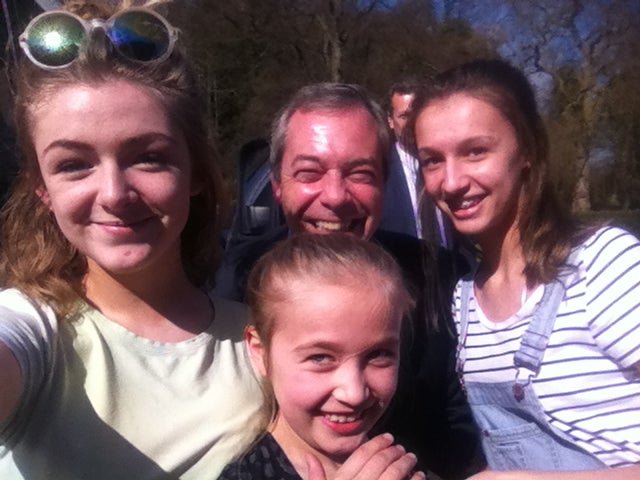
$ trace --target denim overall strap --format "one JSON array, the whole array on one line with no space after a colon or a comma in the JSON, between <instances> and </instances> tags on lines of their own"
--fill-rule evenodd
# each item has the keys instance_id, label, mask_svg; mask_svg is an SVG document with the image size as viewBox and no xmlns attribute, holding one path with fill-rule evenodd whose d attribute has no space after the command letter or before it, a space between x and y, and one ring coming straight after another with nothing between
<instances>
[{"instance_id":1,"label":"denim overall strap","mask_svg":"<svg viewBox=\"0 0 640 480\"><path fill-rule=\"evenodd\" d=\"M522 339L521 346L514 356L514 364L517 368L515 382L483 383L466 381L465 390L476 421L482 432L483 447L489 467L496 470L528 469L539 470L586 470L606 468L604 464L593 455L576 445L571 437L549 423L546 415L529 381L538 374L559 306L565 294L564 281L569 269L564 269L556 280L546 285L542 298ZM469 303L473 280L463 282L461 291L460 336L457 367L462 379L465 356L464 352L469 320ZM573 252L566 263L573 264L577 253ZM526 371L527 379L520 379L521 371Z\"/></svg>"},{"instance_id":2,"label":"denim overall strap","mask_svg":"<svg viewBox=\"0 0 640 480\"><path fill-rule=\"evenodd\" d=\"M535 311L526 331L522 336L520 349L515 353L514 364L518 369L525 368L532 372L532 376L537 376L547 344L554 325L558 309L564 297L566 289L564 284L570 272L568 265L573 265L577 259L578 250L573 250L564 262L564 266L559 273L558 277L544 287L544 293L538 307Z\"/></svg>"},{"instance_id":3,"label":"denim overall strap","mask_svg":"<svg viewBox=\"0 0 640 480\"><path fill-rule=\"evenodd\" d=\"M538 374L555 320L559 306L564 297L565 291L564 285L559 279L555 279L544 286L543 296L525 332L522 336L520 348L514 355L514 364L516 368L516 377L512 388L514 396L519 402L525 394L524 387L530 383L532 378Z\"/></svg>"},{"instance_id":4,"label":"denim overall strap","mask_svg":"<svg viewBox=\"0 0 640 480\"><path fill-rule=\"evenodd\" d=\"M473 286L473 278L469 279L463 279L461 286L461 298L459 336L456 352L456 370L464 389L463 372L464 364L466 357L466 350L465 350L469 319L469 304L471 293Z\"/></svg>"}]
</instances>

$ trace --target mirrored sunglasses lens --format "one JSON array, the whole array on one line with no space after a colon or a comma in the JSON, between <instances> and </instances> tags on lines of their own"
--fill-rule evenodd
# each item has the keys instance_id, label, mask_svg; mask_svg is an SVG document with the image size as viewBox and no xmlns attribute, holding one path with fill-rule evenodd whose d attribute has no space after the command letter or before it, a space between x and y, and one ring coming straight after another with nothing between
<instances>
[{"instance_id":1,"label":"mirrored sunglasses lens","mask_svg":"<svg viewBox=\"0 0 640 480\"><path fill-rule=\"evenodd\" d=\"M26 40L29 51L35 60L45 65L54 67L67 65L77 58L85 33L83 26L77 19L67 15L50 14L43 17L30 27Z\"/></svg>"},{"instance_id":2,"label":"mirrored sunglasses lens","mask_svg":"<svg viewBox=\"0 0 640 480\"><path fill-rule=\"evenodd\" d=\"M119 16L114 23L109 33L111 40L118 51L126 57L140 61L149 61L162 57L168 50L170 43L170 33L164 23L157 17L145 12L133 11Z\"/></svg>"}]
</instances>

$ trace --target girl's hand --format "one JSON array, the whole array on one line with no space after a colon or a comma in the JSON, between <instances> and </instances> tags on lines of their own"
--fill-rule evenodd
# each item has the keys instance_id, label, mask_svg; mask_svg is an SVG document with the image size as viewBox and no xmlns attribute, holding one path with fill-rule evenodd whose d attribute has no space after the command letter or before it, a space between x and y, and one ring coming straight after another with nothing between
<instances>
[{"instance_id":1,"label":"girl's hand","mask_svg":"<svg viewBox=\"0 0 640 480\"><path fill-rule=\"evenodd\" d=\"M422 472L411 473L417 461L415 455L406 452L402 446L393 444L393 437L389 434L382 434L366 442L355 451L351 455L336 473L334 480L401 480L405 479L416 480L422 480L426 478ZM327 480L324 470L319 460L309 453L306 457L308 471L307 480Z\"/></svg>"}]
</instances>

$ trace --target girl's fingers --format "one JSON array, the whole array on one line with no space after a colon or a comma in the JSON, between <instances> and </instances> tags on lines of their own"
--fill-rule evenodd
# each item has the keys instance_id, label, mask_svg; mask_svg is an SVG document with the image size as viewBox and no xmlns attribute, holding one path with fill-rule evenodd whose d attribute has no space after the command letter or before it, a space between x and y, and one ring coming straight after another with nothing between
<instances>
[{"instance_id":1,"label":"girl's fingers","mask_svg":"<svg viewBox=\"0 0 640 480\"><path fill-rule=\"evenodd\" d=\"M370 480L374 479L393 480L403 480L410 475L416 463L416 457L412 454L407 454L402 446L393 444L393 437L389 434L382 434L361 445L347 460L337 472L336 480Z\"/></svg>"},{"instance_id":2,"label":"girl's fingers","mask_svg":"<svg viewBox=\"0 0 640 480\"><path fill-rule=\"evenodd\" d=\"M307 454L305 457L307 468L307 476L308 480L326 480L326 476L323 468L321 463L315 456L311 454Z\"/></svg>"}]
</instances>

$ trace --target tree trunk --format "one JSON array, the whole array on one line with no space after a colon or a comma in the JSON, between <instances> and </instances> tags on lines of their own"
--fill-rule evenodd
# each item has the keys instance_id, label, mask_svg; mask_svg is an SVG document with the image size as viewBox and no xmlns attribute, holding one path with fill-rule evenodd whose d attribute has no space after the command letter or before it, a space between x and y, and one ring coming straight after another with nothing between
<instances>
[{"instance_id":1,"label":"tree trunk","mask_svg":"<svg viewBox=\"0 0 640 480\"><path fill-rule=\"evenodd\" d=\"M584 157L583 163L584 161L583 167L580 171L578 179L575 186L574 191L572 207L572 211L578 213L589 212L591 209L589 176L588 157Z\"/></svg>"}]
</instances>

